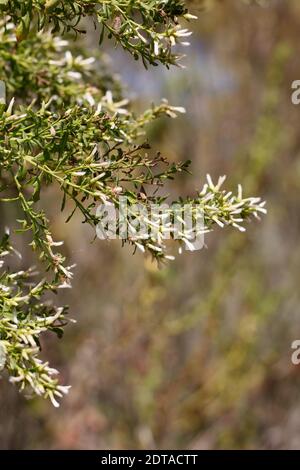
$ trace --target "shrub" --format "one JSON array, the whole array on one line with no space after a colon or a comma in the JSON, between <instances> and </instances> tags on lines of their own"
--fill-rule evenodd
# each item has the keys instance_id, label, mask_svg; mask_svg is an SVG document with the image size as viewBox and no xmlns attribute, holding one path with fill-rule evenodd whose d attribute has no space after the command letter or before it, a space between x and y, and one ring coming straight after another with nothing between
<instances>
[{"instance_id":1,"label":"shrub","mask_svg":"<svg viewBox=\"0 0 300 470\"><path fill-rule=\"evenodd\" d=\"M65 211L71 201L74 206L67 220L77 211L82 213L83 221L95 227L99 221L95 209L99 203L109 202L118 207L120 195L126 196L131 206L142 203L146 209L151 203L159 204L166 199L156 191L179 173L188 169L188 162L170 165L161 154L153 155L144 133L145 126L161 116L174 117L185 110L169 105L165 100L137 117L123 95L121 84L107 68L101 49L91 58L87 53L87 48L75 39L84 33L83 28L92 24L99 29L99 44L106 37L114 41L147 67L163 64L167 67L179 65L182 57L173 50L189 44L185 40L191 33L178 23L194 19L181 0L63 0L2 0L0 4L1 15L0 32L0 52L1 80L5 83L8 97L7 105L1 104L0 114L1 126L0 172L1 182L1 203L3 207L16 207L22 214L17 232L23 236L24 244L28 236L33 250L44 265L45 273L42 277L32 268L20 271L15 270L13 258L20 255L13 246L9 230L4 231L0 246L1 265L0 284L0 370L6 369L12 382L18 383L21 390L50 399L55 406L69 388L60 385L56 377L57 371L39 358L41 334L50 330L60 337L67 322L67 307L56 307L48 302L48 294L70 285L72 277L72 266L67 266L63 255L55 249L62 244L53 240L48 219L41 206L40 199L43 188L56 184L62 193L61 210ZM210 231L216 223L221 226L229 225L243 231L242 221L265 210L260 198L243 198L240 186L236 196L222 190L223 176L215 185L208 175L204 188L192 199L178 201L200 207L203 214L205 231ZM156 235L144 240L132 238L128 242L161 262L169 258L160 231Z\"/></svg>"}]
</instances>

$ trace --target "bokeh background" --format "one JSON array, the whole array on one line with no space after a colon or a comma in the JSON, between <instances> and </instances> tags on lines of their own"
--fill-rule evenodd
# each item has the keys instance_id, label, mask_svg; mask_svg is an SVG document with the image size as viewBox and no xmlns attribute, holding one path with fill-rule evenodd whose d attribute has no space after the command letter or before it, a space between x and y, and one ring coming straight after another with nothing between
<instances>
[{"instance_id":1,"label":"bokeh background","mask_svg":"<svg viewBox=\"0 0 300 470\"><path fill-rule=\"evenodd\" d=\"M246 234L219 229L206 238L207 249L194 253L186 252L163 269L116 242L92 242L93 234L78 218L65 225L65 216L60 214L58 196L55 191L48 192L46 201L56 239L64 239L70 263L77 263L73 289L59 294L59 301L69 303L72 317L78 322L68 326L63 340L46 337L43 344L44 353L61 372L62 382L72 384L72 391L57 411L42 399L27 400L2 378L0 392L0 449L7 449L182 449L253 449L300 448L300 368L291 363L291 343L300 337L300 246L299 242L300 140L300 108L291 103L291 83L300 77L300 0L267 0L263 2L248 2L240 0L207 1L194 3L199 19L193 26L194 33L185 63L186 69L165 70L159 67L147 72L124 53L106 48L112 67L128 85L127 95L131 97L137 111L164 96L173 104L187 107L187 114L175 120L162 119L147 130L153 151L160 150L172 161L192 159L192 175L183 175L168 189L171 194L191 195L202 186L207 171L214 177L227 173L227 187L234 189L239 181L243 183L245 194L258 194L268 201L268 215L259 223L250 223ZM91 48L95 47L93 34L86 39Z\"/></svg>"}]
</instances>

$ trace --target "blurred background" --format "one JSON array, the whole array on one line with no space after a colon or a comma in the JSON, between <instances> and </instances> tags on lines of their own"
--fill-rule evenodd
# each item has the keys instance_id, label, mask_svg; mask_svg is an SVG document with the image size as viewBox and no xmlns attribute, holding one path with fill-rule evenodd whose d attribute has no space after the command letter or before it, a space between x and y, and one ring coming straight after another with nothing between
<instances>
[{"instance_id":1,"label":"blurred background","mask_svg":"<svg viewBox=\"0 0 300 470\"><path fill-rule=\"evenodd\" d=\"M267 449L300 448L300 369L291 362L291 343L300 337L300 246L299 242L300 140L300 108L291 103L291 83L300 77L300 0L274 0L255 2L236 0L211 1L194 4L199 20L193 24L194 34L185 61L186 69L165 70L160 67L147 71L121 51L107 49L112 67L128 85L127 93L138 111L165 96L174 105L186 107L187 113L176 120L160 119L147 132L154 152L158 149L172 161L192 159L192 175L182 175L170 188L170 194L191 195L202 186L207 172L215 177L228 174L227 187L234 190L238 182L243 183L245 194L262 196L268 202L268 215L261 222L248 225L246 234L220 229L206 237L207 249L194 253L185 252L165 268L159 269L149 260L116 242L92 241L94 233L76 219L65 225L65 215L59 213L59 199L53 189L47 198L55 239L64 239L70 264L77 263L73 289L59 294L59 303L68 303L77 324L68 326L63 339L44 337L43 352L61 372L61 381L72 385L71 392L57 411L46 401L36 399L28 401L3 379L1 383L0 408L0 449L223 449Z\"/></svg>"}]
</instances>

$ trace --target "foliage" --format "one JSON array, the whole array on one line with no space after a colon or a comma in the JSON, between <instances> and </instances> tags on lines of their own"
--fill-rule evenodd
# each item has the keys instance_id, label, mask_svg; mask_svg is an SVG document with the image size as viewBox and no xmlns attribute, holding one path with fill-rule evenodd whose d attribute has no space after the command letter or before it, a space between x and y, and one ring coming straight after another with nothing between
<instances>
[{"instance_id":1,"label":"foliage","mask_svg":"<svg viewBox=\"0 0 300 470\"><path fill-rule=\"evenodd\" d=\"M44 299L59 288L70 287L73 267L66 266L64 256L55 250L62 243L53 241L48 219L40 205L41 192L51 185L57 184L62 192L61 211L66 210L71 202L74 207L68 215L68 221L77 210L82 213L84 222L95 226L98 221L94 211L98 203L109 201L118 207L119 195L127 196L131 205L142 204L147 208L150 203L159 203L166 199L156 191L178 173L187 170L188 162L170 165L161 154L149 155L150 146L144 136L144 126L161 116L174 117L185 110L170 105L165 101L137 116L131 110L118 81L107 69L101 52L90 58L83 47L80 55L71 52L73 45L59 35L82 32L81 19L88 16L101 25L100 43L106 33L136 58L141 58L145 65L161 63L167 66L177 63L180 57L172 51L178 43L186 45L185 38L191 34L178 24L178 18L192 19L182 2L177 0L129 1L74 1L47 0L19 1L9 0L1 2L0 54L1 78L6 84L10 103L1 107L0 155L1 203L15 205L22 214L17 232L23 234L24 240L30 235L30 245L46 268L45 280L35 281L36 275L31 269L19 272L12 269L6 261L13 253L8 230L3 236L0 255L4 259L1 268L0 303L1 308L0 323L1 368L6 368L12 382L19 382L22 388L50 399L58 407L55 397L60 397L69 390L52 377L57 372L39 359L41 332L51 331L61 335L67 309L51 306ZM248 217L265 211L260 198L242 198L241 186L236 197L220 188L225 178L221 178L215 185L209 176L207 183L195 198L185 201L201 207L204 217L205 231L211 231L214 225L230 225L244 231L242 224ZM149 253L160 262L169 258L159 232L155 237L146 240L130 239L131 244Z\"/></svg>"}]
</instances>

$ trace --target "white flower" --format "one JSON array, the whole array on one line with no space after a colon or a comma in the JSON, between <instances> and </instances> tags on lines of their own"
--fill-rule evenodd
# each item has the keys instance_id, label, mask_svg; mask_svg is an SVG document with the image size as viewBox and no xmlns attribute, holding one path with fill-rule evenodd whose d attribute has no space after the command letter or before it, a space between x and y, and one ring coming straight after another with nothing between
<instances>
[{"instance_id":1,"label":"white flower","mask_svg":"<svg viewBox=\"0 0 300 470\"><path fill-rule=\"evenodd\" d=\"M65 58L67 65L71 66L73 63L73 58L72 54L69 50L65 52Z\"/></svg>"},{"instance_id":2,"label":"white flower","mask_svg":"<svg viewBox=\"0 0 300 470\"><path fill-rule=\"evenodd\" d=\"M165 259L172 261L175 260L175 257L171 255L167 255L166 254Z\"/></svg>"},{"instance_id":3,"label":"white flower","mask_svg":"<svg viewBox=\"0 0 300 470\"><path fill-rule=\"evenodd\" d=\"M82 78L82 74L80 72L70 71L67 73L69 77L74 79L76 80L80 80Z\"/></svg>"},{"instance_id":4,"label":"white flower","mask_svg":"<svg viewBox=\"0 0 300 470\"><path fill-rule=\"evenodd\" d=\"M175 34L176 37L188 37L192 35L192 32L187 29L180 29L176 31Z\"/></svg>"},{"instance_id":5,"label":"white flower","mask_svg":"<svg viewBox=\"0 0 300 470\"><path fill-rule=\"evenodd\" d=\"M183 107L170 106L170 109L175 112L179 113L184 114L186 113L186 109Z\"/></svg>"},{"instance_id":6,"label":"white flower","mask_svg":"<svg viewBox=\"0 0 300 470\"><path fill-rule=\"evenodd\" d=\"M60 405L54 397L53 391L52 393L50 390L49 395L49 397L52 403L55 408L59 408L60 406Z\"/></svg>"},{"instance_id":7,"label":"white flower","mask_svg":"<svg viewBox=\"0 0 300 470\"><path fill-rule=\"evenodd\" d=\"M71 389L71 386L66 386L58 385L57 388L57 390L61 392L66 395L68 394L70 389Z\"/></svg>"},{"instance_id":8,"label":"white flower","mask_svg":"<svg viewBox=\"0 0 300 470\"><path fill-rule=\"evenodd\" d=\"M184 14L183 17L187 20L194 20L198 19L198 17L192 14L188 13Z\"/></svg>"},{"instance_id":9,"label":"white flower","mask_svg":"<svg viewBox=\"0 0 300 470\"><path fill-rule=\"evenodd\" d=\"M87 92L84 96L83 94L83 98L88 102L90 106L95 106L96 103L94 97L90 94L92 93Z\"/></svg>"}]
</instances>

